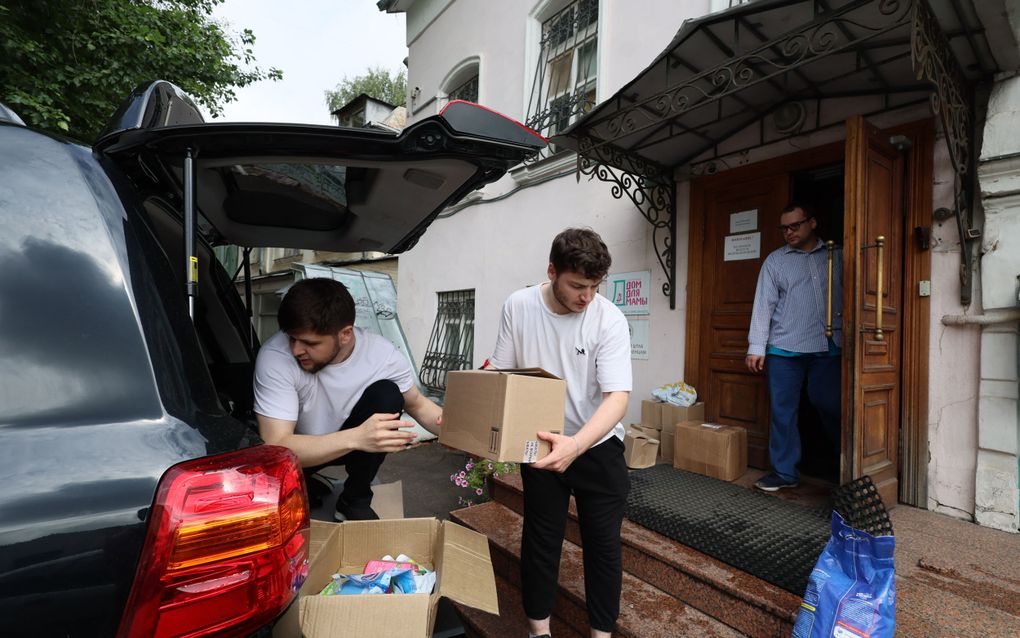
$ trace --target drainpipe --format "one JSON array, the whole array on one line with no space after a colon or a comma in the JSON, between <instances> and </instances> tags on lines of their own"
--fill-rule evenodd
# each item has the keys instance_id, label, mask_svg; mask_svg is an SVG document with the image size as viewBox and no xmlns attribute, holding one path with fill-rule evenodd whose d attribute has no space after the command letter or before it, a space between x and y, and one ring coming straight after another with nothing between
<instances>
[{"instance_id":1,"label":"drainpipe","mask_svg":"<svg viewBox=\"0 0 1020 638\"><path fill-rule=\"evenodd\" d=\"M966 315L944 315L941 320L944 325L951 326L976 325L984 326L1002 323L1020 322L1020 308L1016 308L989 312L984 314Z\"/></svg>"}]
</instances>

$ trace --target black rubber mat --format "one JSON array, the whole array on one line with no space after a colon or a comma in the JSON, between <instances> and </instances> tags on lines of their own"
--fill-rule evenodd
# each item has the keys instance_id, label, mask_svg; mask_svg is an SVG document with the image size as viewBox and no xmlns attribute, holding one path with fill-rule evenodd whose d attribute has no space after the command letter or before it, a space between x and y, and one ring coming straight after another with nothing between
<instances>
[{"instance_id":1,"label":"black rubber mat","mask_svg":"<svg viewBox=\"0 0 1020 638\"><path fill-rule=\"evenodd\" d=\"M810 573L830 534L831 508L811 508L723 481L661 465L632 472L627 519L800 596L804 593Z\"/></svg>"}]
</instances>

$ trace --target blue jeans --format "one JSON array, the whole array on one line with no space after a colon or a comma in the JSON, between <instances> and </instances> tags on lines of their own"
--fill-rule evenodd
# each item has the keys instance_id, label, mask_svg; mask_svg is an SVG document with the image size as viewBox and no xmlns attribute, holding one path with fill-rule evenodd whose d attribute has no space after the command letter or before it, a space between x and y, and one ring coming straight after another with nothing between
<instances>
[{"instance_id":1,"label":"blue jeans","mask_svg":"<svg viewBox=\"0 0 1020 638\"><path fill-rule=\"evenodd\" d=\"M798 480L797 466L801 457L801 445L798 424L801 390L806 378L809 401L819 413L828 441L838 450L840 439L840 392L841 356L815 356L789 357L769 355L765 358L771 407L771 414L769 448L770 460L774 471L786 480Z\"/></svg>"}]
</instances>

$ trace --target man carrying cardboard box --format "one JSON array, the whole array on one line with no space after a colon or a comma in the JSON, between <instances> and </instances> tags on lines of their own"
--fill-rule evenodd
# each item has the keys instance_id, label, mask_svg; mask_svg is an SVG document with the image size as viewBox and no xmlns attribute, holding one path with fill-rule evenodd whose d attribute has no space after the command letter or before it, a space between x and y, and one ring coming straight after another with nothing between
<instances>
[{"instance_id":1,"label":"man carrying cardboard box","mask_svg":"<svg viewBox=\"0 0 1020 638\"><path fill-rule=\"evenodd\" d=\"M505 303L491 366L498 368L523 368L540 367L565 380L567 390L564 435L540 432L537 437L551 444L551 452L536 463L521 465L524 488L524 519L521 556L523 602L531 636L548 636L570 495L575 497L582 538L586 601L592 637L609 637L619 614L622 572L620 531L630 484L624 457L624 429L620 421L625 413L632 384L629 329L621 310L596 292L611 264L611 257L602 239L591 229L566 229L553 240L547 273L549 282L514 292Z\"/></svg>"},{"instance_id":2,"label":"man carrying cardboard box","mask_svg":"<svg viewBox=\"0 0 1020 638\"><path fill-rule=\"evenodd\" d=\"M409 363L389 340L354 326L355 303L344 284L330 279L312 278L294 284L283 299L277 315L281 331L264 343L257 357L255 375L255 410L261 436L266 443L285 446L294 451L302 462L309 487L315 484L310 475L329 465L345 465L348 476L335 506L337 520L360 520L380 518L371 507L373 493L370 485L388 452L402 451L416 436L404 429L414 425L398 419L404 409L430 432L438 433L442 410L418 391Z\"/></svg>"}]
</instances>

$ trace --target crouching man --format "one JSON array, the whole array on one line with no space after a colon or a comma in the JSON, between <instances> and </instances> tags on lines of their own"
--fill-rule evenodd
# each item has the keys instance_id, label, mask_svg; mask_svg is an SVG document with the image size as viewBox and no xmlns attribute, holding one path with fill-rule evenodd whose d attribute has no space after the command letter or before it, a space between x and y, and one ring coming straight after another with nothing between
<instances>
[{"instance_id":1,"label":"crouching man","mask_svg":"<svg viewBox=\"0 0 1020 638\"><path fill-rule=\"evenodd\" d=\"M442 410L417 390L409 363L389 340L354 326L356 304L344 284L328 279L315 278L299 281L289 289L277 313L281 331L264 343L256 360L254 387L256 413L260 435L266 443L289 447L300 458L312 496L316 482L311 475L329 465L346 465L347 478L336 503L336 520L362 520L379 518L371 507L373 494L371 485L387 453L402 451L416 436L406 429L414 425L399 418L404 409L430 432L438 433Z\"/></svg>"}]
</instances>

